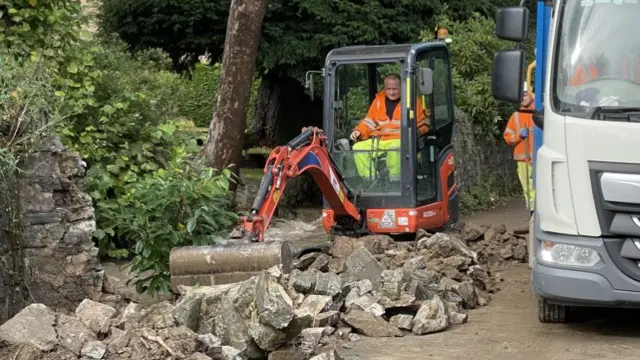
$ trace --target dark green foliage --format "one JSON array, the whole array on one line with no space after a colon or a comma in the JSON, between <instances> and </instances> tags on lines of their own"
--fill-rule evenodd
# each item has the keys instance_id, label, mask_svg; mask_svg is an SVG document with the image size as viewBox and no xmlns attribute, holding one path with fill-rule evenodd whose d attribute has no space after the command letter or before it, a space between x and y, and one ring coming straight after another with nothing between
<instances>
[{"instance_id":1,"label":"dark green foliage","mask_svg":"<svg viewBox=\"0 0 640 360\"><path fill-rule=\"evenodd\" d=\"M222 53L230 0L103 0L101 14L99 18L100 27L106 33L116 32L130 47L133 52L149 48L162 48L168 53L173 61L175 68L181 68L180 59L183 55L187 55L192 64L196 61L197 56L208 50L215 59L221 58Z\"/></svg>"},{"instance_id":2,"label":"dark green foliage","mask_svg":"<svg viewBox=\"0 0 640 360\"><path fill-rule=\"evenodd\" d=\"M211 121L219 84L221 72L221 63L212 64L202 63L197 63L190 75L190 80L185 83L185 87L180 106L181 115L192 121L198 127L208 128ZM252 86L246 121L248 127L253 119L254 107L250 105L254 102L259 84L259 80L255 79Z\"/></svg>"},{"instance_id":3,"label":"dark green foliage","mask_svg":"<svg viewBox=\"0 0 640 360\"><path fill-rule=\"evenodd\" d=\"M260 72L276 69L301 80L305 70L320 68L327 52L334 47L357 44L381 44L417 41L424 29L433 29L436 24L433 16L444 11L455 19L466 19L474 10L493 17L497 5L514 4L514 0L496 0L489 2L478 0L458 1L430 0L387 0L369 1L339 0L274 0L269 3L263 26L258 65ZM163 47L176 63L184 53L202 54L208 49L215 63L221 55L230 0L103 0L102 23L105 32L116 32L127 42L133 51L151 47Z\"/></svg>"}]
</instances>

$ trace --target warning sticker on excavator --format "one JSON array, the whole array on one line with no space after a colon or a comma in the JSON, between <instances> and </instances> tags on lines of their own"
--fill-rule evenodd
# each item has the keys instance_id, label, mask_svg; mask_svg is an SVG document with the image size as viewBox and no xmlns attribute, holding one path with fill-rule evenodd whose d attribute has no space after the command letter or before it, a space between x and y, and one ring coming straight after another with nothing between
<instances>
[{"instance_id":1,"label":"warning sticker on excavator","mask_svg":"<svg viewBox=\"0 0 640 360\"><path fill-rule=\"evenodd\" d=\"M277 202L280 196L280 190L278 189L274 189L274 191L272 197L273 201L276 202Z\"/></svg>"},{"instance_id":2,"label":"warning sticker on excavator","mask_svg":"<svg viewBox=\"0 0 640 360\"><path fill-rule=\"evenodd\" d=\"M338 196L341 202L344 202L344 194L336 177L332 169L329 166L330 180L331 184Z\"/></svg>"},{"instance_id":3,"label":"warning sticker on excavator","mask_svg":"<svg viewBox=\"0 0 640 360\"><path fill-rule=\"evenodd\" d=\"M396 226L395 211L393 210L385 210L383 215L378 224L378 228L393 228Z\"/></svg>"}]
</instances>

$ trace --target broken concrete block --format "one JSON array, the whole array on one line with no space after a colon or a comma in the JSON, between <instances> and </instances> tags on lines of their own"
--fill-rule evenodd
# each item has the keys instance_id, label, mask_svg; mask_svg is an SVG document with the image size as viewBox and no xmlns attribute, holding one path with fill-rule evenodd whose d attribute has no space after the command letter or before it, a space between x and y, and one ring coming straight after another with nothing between
<instances>
[{"instance_id":1,"label":"broken concrete block","mask_svg":"<svg viewBox=\"0 0 640 360\"><path fill-rule=\"evenodd\" d=\"M107 352L112 355L124 353L128 347L132 337L132 330L127 330L123 331L116 328L112 328L111 331L112 332L108 339L105 340L105 344L107 345Z\"/></svg>"},{"instance_id":2,"label":"broken concrete block","mask_svg":"<svg viewBox=\"0 0 640 360\"><path fill-rule=\"evenodd\" d=\"M412 332L417 335L421 335L441 331L447 328L449 324L443 301L437 295L434 298L428 301L424 302L414 317L412 324Z\"/></svg>"},{"instance_id":3,"label":"broken concrete block","mask_svg":"<svg viewBox=\"0 0 640 360\"><path fill-rule=\"evenodd\" d=\"M309 314L314 317L318 314L324 311L328 310L332 303L332 299L331 296L323 295L315 295L313 294L306 297L300 306L296 313L300 315L303 314Z\"/></svg>"},{"instance_id":4,"label":"broken concrete block","mask_svg":"<svg viewBox=\"0 0 640 360\"><path fill-rule=\"evenodd\" d=\"M284 330L277 329L269 324L266 324L258 320L259 315L255 314L252 319L248 327L247 326L248 333L258 346L262 349L268 352L275 350L284 344L288 339L288 333Z\"/></svg>"},{"instance_id":5,"label":"broken concrete block","mask_svg":"<svg viewBox=\"0 0 640 360\"><path fill-rule=\"evenodd\" d=\"M258 277L256 292L256 303L260 322L270 325L277 329L282 329L286 327L293 318L294 314L292 301L283 287L278 283L276 278L263 271Z\"/></svg>"},{"instance_id":6,"label":"broken concrete block","mask_svg":"<svg viewBox=\"0 0 640 360\"><path fill-rule=\"evenodd\" d=\"M34 346L43 351L49 351L55 347L58 343L58 339L54 328L55 320L55 313L43 304L31 304L0 326L0 339L12 344L29 344Z\"/></svg>"},{"instance_id":7,"label":"broken concrete block","mask_svg":"<svg viewBox=\"0 0 640 360\"><path fill-rule=\"evenodd\" d=\"M331 273L327 273L317 272L316 275L315 285L313 289L313 293L319 295L326 295L333 296L341 292L342 286L342 279L338 275Z\"/></svg>"},{"instance_id":8,"label":"broken concrete block","mask_svg":"<svg viewBox=\"0 0 640 360\"><path fill-rule=\"evenodd\" d=\"M468 315L463 313L452 312L448 314L449 322L452 325L460 325L466 323L467 319L468 319Z\"/></svg>"},{"instance_id":9,"label":"broken concrete block","mask_svg":"<svg viewBox=\"0 0 640 360\"><path fill-rule=\"evenodd\" d=\"M167 301L164 301L159 303L151 305L146 313L140 317L139 322L139 326L154 329L162 329L175 326L176 322L173 315L174 313L175 306Z\"/></svg>"},{"instance_id":10,"label":"broken concrete block","mask_svg":"<svg viewBox=\"0 0 640 360\"><path fill-rule=\"evenodd\" d=\"M379 263L367 249L363 248L359 248L347 257L345 264L345 272L341 274L341 276L345 283L357 281L365 279L369 279L373 286L374 290L379 288L380 284L382 271L386 269Z\"/></svg>"},{"instance_id":11,"label":"broken concrete block","mask_svg":"<svg viewBox=\"0 0 640 360\"><path fill-rule=\"evenodd\" d=\"M412 327L413 317L412 315L404 314L399 314L391 317L389 321L390 324L399 328L399 329L411 331Z\"/></svg>"},{"instance_id":12,"label":"broken concrete block","mask_svg":"<svg viewBox=\"0 0 640 360\"><path fill-rule=\"evenodd\" d=\"M328 265L331 259L331 257L330 256L323 253L319 253L315 260L309 267L309 268L314 269L321 271L327 271L328 269Z\"/></svg>"},{"instance_id":13,"label":"broken concrete block","mask_svg":"<svg viewBox=\"0 0 640 360\"><path fill-rule=\"evenodd\" d=\"M244 360L244 358L242 355L242 351L239 350L235 348L228 346L223 346L221 350L221 355L220 360Z\"/></svg>"},{"instance_id":14,"label":"broken concrete block","mask_svg":"<svg viewBox=\"0 0 640 360\"><path fill-rule=\"evenodd\" d=\"M318 314L315 316L313 324L314 327L319 327L334 326L338 324L341 318L339 311L331 310L326 312Z\"/></svg>"},{"instance_id":15,"label":"broken concrete block","mask_svg":"<svg viewBox=\"0 0 640 360\"><path fill-rule=\"evenodd\" d=\"M381 275L381 280L382 284L381 291L382 294L388 297L392 300L398 299L405 284L411 280L411 278L407 270L403 268L393 270L384 270Z\"/></svg>"},{"instance_id":16,"label":"broken concrete block","mask_svg":"<svg viewBox=\"0 0 640 360\"><path fill-rule=\"evenodd\" d=\"M101 341L91 341L84 344L81 350L81 355L84 357L97 360L102 359L106 352L107 348L105 344Z\"/></svg>"},{"instance_id":17,"label":"broken concrete block","mask_svg":"<svg viewBox=\"0 0 640 360\"><path fill-rule=\"evenodd\" d=\"M332 258L329 262L327 266L328 270L329 271L336 274L341 274L345 269L346 258Z\"/></svg>"},{"instance_id":18,"label":"broken concrete block","mask_svg":"<svg viewBox=\"0 0 640 360\"><path fill-rule=\"evenodd\" d=\"M106 332L108 331L112 318L116 313L116 309L108 305L103 304L87 299L85 299L80 303L75 312L76 316L95 333Z\"/></svg>"},{"instance_id":19,"label":"broken concrete block","mask_svg":"<svg viewBox=\"0 0 640 360\"><path fill-rule=\"evenodd\" d=\"M437 257L438 258L446 258L451 256L458 255L465 257L469 257L477 260L476 255L465 243L465 242L453 234L441 233L436 233L427 240L425 246L427 250L431 253L431 258Z\"/></svg>"},{"instance_id":20,"label":"broken concrete block","mask_svg":"<svg viewBox=\"0 0 640 360\"><path fill-rule=\"evenodd\" d=\"M403 336L403 333L397 328L389 324L383 319L368 312L359 310L352 310L343 316L343 322L357 330L358 332L371 337L386 337Z\"/></svg>"},{"instance_id":21,"label":"broken concrete block","mask_svg":"<svg viewBox=\"0 0 640 360\"><path fill-rule=\"evenodd\" d=\"M180 299L173 310L173 317L177 324L186 326L192 330L197 332L200 314L201 302L203 295L202 293L191 292Z\"/></svg>"},{"instance_id":22,"label":"broken concrete block","mask_svg":"<svg viewBox=\"0 0 640 360\"><path fill-rule=\"evenodd\" d=\"M78 319L65 315L59 315L56 328L60 344L75 354L80 355L83 345L87 342L96 340L95 334L84 324Z\"/></svg>"},{"instance_id":23,"label":"broken concrete block","mask_svg":"<svg viewBox=\"0 0 640 360\"><path fill-rule=\"evenodd\" d=\"M302 330L300 334L300 343L299 347L302 352L308 356L315 352L316 348L317 348L325 330L323 327L313 327Z\"/></svg>"},{"instance_id":24,"label":"broken concrete block","mask_svg":"<svg viewBox=\"0 0 640 360\"><path fill-rule=\"evenodd\" d=\"M314 287L316 279L316 275L318 271L314 269L311 269L307 271L302 271L296 270L292 271L291 275L289 279L289 286L293 287L297 292L304 293L309 293L312 288Z\"/></svg>"}]
</instances>

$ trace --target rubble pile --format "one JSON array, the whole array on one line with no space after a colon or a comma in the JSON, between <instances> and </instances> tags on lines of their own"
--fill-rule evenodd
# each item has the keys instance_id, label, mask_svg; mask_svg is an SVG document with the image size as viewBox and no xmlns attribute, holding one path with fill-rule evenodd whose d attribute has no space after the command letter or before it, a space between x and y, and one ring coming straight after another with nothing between
<instances>
[{"instance_id":1,"label":"rubble pile","mask_svg":"<svg viewBox=\"0 0 640 360\"><path fill-rule=\"evenodd\" d=\"M527 234L516 234L512 231L507 229L504 224L495 224L489 225L461 222L455 225L455 230L459 235L469 246L474 251L478 254L479 261L483 263L487 263L492 267L504 264L505 262L524 263L528 262Z\"/></svg>"},{"instance_id":2,"label":"rubble pile","mask_svg":"<svg viewBox=\"0 0 640 360\"><path fill-rule=\"evenodd\" d=\"M121 310L89 300L84 300L73 314L58 314L40 304L32 304L0 327L0 339L10 346L0 350L0 356L19 359L185 359L193 360L220 359L320 360L341 359L338 350L361 336L378 337L396 337L434 333L467 322L468 310L487 304L492 293L498 290L490 269L459 235L446 233L428 234L422 231L415 242L395 242L388 236L376 235L357 238L338 237L322 251L302 255L285 274L281 266L273 267L243 282L207 287L180 287L181 297L175 305L167 301L146 307L133 302Z\"/></svg>"}]
</instances>

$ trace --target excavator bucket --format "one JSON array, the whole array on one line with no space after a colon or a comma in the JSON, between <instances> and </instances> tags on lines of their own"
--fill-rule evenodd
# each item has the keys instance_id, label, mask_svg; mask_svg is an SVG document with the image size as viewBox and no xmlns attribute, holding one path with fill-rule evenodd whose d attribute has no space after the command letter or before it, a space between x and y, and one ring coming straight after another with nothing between
<instances>
[{"instance_id":1,"label":"excavator bucket","mask_svg":"<svg viewBox=\"0 0 640 360\"><path fill-rule=\"evenodd\" d=\"M194 246L178 247L171 250L170 257L171 286L174 292L178 292L178 286L209 286L239 282L250 278L275 265L282 265L283 273L289 273L295 266L300 257L311 252L328 251L329 245L328 238L318 238L302 239L298 241L247 242L242 240L228 240L220 244L207 246Z\"/></svg>"},{"instance_id":2,"label":"excavator bucket","mask_svg":"<svg viewBox=\"0 0 640 360\"><path fill-rule=\"evenodd\" d=\"M282 263L281 256L281 242L272 241L266 242L244 242L231 240L221 244L206 246L190 246L173 248L170 254L170 263L171 283L173 291L177 291L178 285L191 286L207 286L237 282L245 280L257 274L261 271Z\"/></svg>"}]
</instances>

